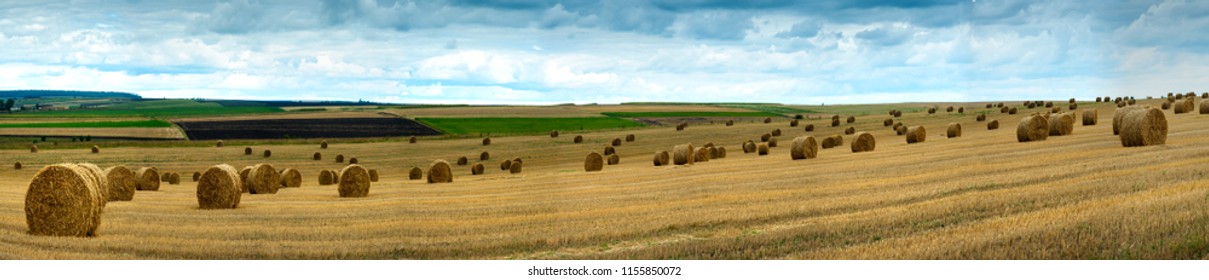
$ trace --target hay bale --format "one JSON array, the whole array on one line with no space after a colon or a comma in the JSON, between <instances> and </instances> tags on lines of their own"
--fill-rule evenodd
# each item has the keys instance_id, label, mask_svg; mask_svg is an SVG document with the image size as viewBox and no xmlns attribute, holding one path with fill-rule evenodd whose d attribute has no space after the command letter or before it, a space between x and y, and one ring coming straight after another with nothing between
<instances>
[{"instance_id":1,"label":"hay bale","mask_svg":"<svg viewBox=\"0 0 1209 280\"><path fill-rule=\"evenodd\" d=\"M963 114L964 114L964 107L958 107L957 112Z\"/></svg>"},{"instance_id":2,"label":"hay bale","mask_svg":"<svg viewBox=\"0 0 1209 280\"><path fill-rule=\"evenodd\" d=\"M770 132L771 136L781 136L782 132L780 129L774 129L774 130Z\"/></svg>"},{"instance_id":3,"label":"hay bale","mask_svg":"<svg viewBox=\"0 0 1209 280\"><path fill-rule=\"evenodd\" d=\"M770 148L777 147L778 145L778 141L776 138L772 138L768 141L766 142Z\"/></svg>"},{"instance_id":4,"label":"hay bale","mask_svg":"<svg viewBox=\"0 0 1209 280\"><path fill-rule=\"evenodd\" d=\"M886 119L883 121L883 125L888 127L893 125L894 122L893 119Z\"/></svg>"},{"instance_id":5,"label":"hay bale","mask_svg":"<svg viewBox=\"0 0 1209 280\"><path fill-rule=\"evenodd\" d=\"M953 138L960 137L962 133L961 126L959 123L950 123L947 128L946 135L949 138Z\"/></svg>"},{"instance_id":6,"label":"hay bale","mask_svg":"<svg viewBox=\"0 0 1209 280\"><path fill-rule=\"evenodd\" d=\"M1136 110L1141 110L1146 108L1134 106L1130 106L1128 107L1120 107L1115 110L1113 120L1113 129L1114 135L1118 135L1121 125L1124 116L1130 112Z\"/></svg>"},{"instance_id":7,"label":"hay bale","mask_svg":"<svg viewBox=\"0 0 1209 280\"><path fill-rule=\"evenodd\" d=\"M725 158L726 156L726 151L725 147L716 147L716 158Z\"/></svg>"},{"instance_id":8,"label":"hay bale","mask_svg":"<svg viewBox=\"0 0 1209 280\"><path fill-rule=\"evenodd\" d=\"M31 145L30 148L30 152L33 153L37 153L39 150L37 146L38 145Z\"/></svg>"},{"instance_id":9,"label":"hay bale","mask_svg":"<svg viewBox=\"0 0 1209 280\"><path fill-rule=\"evenodd\" d=\"M106 179L107 185L102 188L106 195L107 201L128 201L132 200L137 187L136 176L135 172L124 166L112 166L102 171Z\"/></svg>"},{"instance_id":10,"label":"hay bale","mask_svg":"<svg viewBox=\"0 0 1209 280\"><path fill-rule=\"evenodd\" d=\"M463 157L459 157L456 162L457 162L457 165L462 166L467 165L468 163L468 158L464 156Z\"/></svg>"},{"instance_id":11,"label":"hay bale","mask_svg":"<svg viewBox=\"0 0 1209 280\"><path fill-rule=\"evenodd\" d=\"M180 182L180 177L179 173L170 173L168 183L172 185L178 185Z\"/></svg>"},{"instance_id":12,"label":"hay bale","mask_svg":"<svg viewBox=\"0 0 1209 280\"><path fill-rule=\"evenodd\" d=\"M734 121L732 120L727 120L725 124L727 126L732 126L734 125Z\"/></svg>"},{"instance_id":13,"label":"hay bale","mask_svg":"<svg viewBox=\"0 0 1209 280\"><path fill-rule=\"evenodd\" d=\"M244 152L245 155L251 155L252 153L252 148L248 147L245 147Z\"/></svg>"},{"instance_id":14,"label":"hay bale","mask_svg":"<svg viewBox=\"0 0 1209 280\"><path fill-rule=\"evenodd\" d=\"M163 182L168 182L170 179L170 174L172 173L166 172L160 174L160 181Z\"/></svg>"},{"instance_id":15,"label":"hay bale","mask_svg":"<svg viewBox=\"0 0 1209 280\"><path fill-rule=\"evenodd\" d=\"M676 127L676 130L679 131L681 131L685 129L688 125L688 124L689 123L681 121Z\"/></svg>"},{"instance_id":16,"label":"hay bale","mask_svg":"<svg viewBox=\"0 0 1209 280\"><path fill-rule=\"evenodd\" d=\"M831 126L834 127L838 127L840 125L840 121L837 119L833 119L831 123Z\"/></svg>"},{"instance_id":17,"label":"hay bale","mask_svg":"<svg viewBox=\"0 0 1209 280\"><path fill-rule=\"evenodd\" d=\"M815 127L813 124L808 124L804 126L804 130L807 132L809 132L814 131Z\"/></svg>"},{"instance_id":18,"label":"hay bale","mask_svg":"<svg viewBox=\"0 0 1209 280\"><path fill-rule=\"evenodd\" d=\"M616 138L612 140L610 144L612 145L610 146L621 146L623 142L622 141L620 138Z\"/></svg>"},{"instance_id":19,"label":"hay bale","mask_svg":"<svg viewBox=\"0 0 1209 280\"><path fill-rule=\"evenodd\" d=\"M379 178L379 175L376 169L369 169L368 172L370 180L370 182L378 182Z\"/></svg>"},{"instance_id":20,"label":"hay bale","mask_svg":"<svg viewBox=\"0 0 1209 280\"><path fill-rule=\"evenodd\" d=\"M1073 131L1074 124L1075 120L1073 115L1069 113L1061 114L1054 115L1048 118L1049 126L1049 136L1059 136L1070 135Z\"/></svg>"},{"instance_id":21,"label":"hay bale","mask_svg":"<svg viewBox=\"0 0 1209 280\"><path fill-rule=\"evenodd\" d=\"M1202 100L1199 107L1199 114L1209 114L1209 98L1205 99L1207 100Z\"/></svg>"},{"instance_id":22,"label":"hay bale","mask_svg":"<svg viewBox=\"0 0 1209 280\"><path fill-rule=\"evenodd\" d=\"M1019 142L1041 141L1046 140L1049 134L1049 121L1042 116L1038 115L1026 116L1019 122L1017 132L1017 138Z\"/></svg>"},{"instance_id":23,"label":"hay bale","mask_svg":"<svg viewBox=\"0 0 1209 280\"><path fill-rule=\"evenodd\" d=\"M417 167L413 167L409 172L409 180L417 180L422 179L423 175L423 170Z\"/></svg>"},{"instance_id":24,"label":"hay bale","mask_svg":"<svg viewBox=\"0 0 1209 280\"><path fill-rule=\"evenodd\" d=\"M579 135L578 135L574 137L573 140L574 143L582 143L583 141L583 137Z\"/></svg>"},{"instance_id":25,"label":"hay bale","mask_svg":"<svg viewBox=\"0 0 1209 280\"><path fill-rule=\"evenodd\" d=\"M1100 103L1098 102L1102 102L1102 98L1100 97L1096 97L1095 102Z\"/></svg>"},{"instance_id":26,"label":"hay bale","mask_svg":"<svg viewBox=\"0 0 1209 280\"><path fill-rule=\"evenodd\" d=\"M135 174L136 190L145 191L158 191L160 184L160 176L158 170L150 167L144 167L138 169Z\"/></svg>"},{"instance_id":27,"label":"hay bale","mask_svg":"<svg viewBox=\"0 0 1209 280\"><path fill-rule=\"evenodd\" d=\"M894 116L895 117L901 117L902 115L902 111L897 111L896 109Z\"/></svg>"},{"instance_id":28,"label":"hay bale","mask_svg":"<svg viewBox=\"0 0 1209 280\"><path fill-rule=\"evenodd\" d=\"M1082 124L1085 126L1089 126L1096 125L1098 121L1098 110L1092 109L1094 110L1087 110L1083 111Z\"/></svg>"},{"instance_id":29,"label":"hay bale","mask_svg":"<svg viewBox=\"0 0 1209 280\"><path fill-rule=\"evenodd\" d=\"M929 113L927 114L932 114L936 113L936 112L938 108L936 107L933 107L929 108L927 112Z\"/></svg>"},{"instance_id":30,"label":"hay bale","mask_svg":"<svg viewBox=\"0 0 1209 280\"><path fill-rule=\"evenodd\" d=\"M33 235L64 236L93 236L100 224L101 213L106 201L103 186L97 185L104 179L95 177L94 171L82 166L73 164L56 164L47 166L38 172L30 182L25 198L24 210L29 233Z\"/></svg>"},{"instance_id":31,"label":"hay bale","mask_svg":"<svg viewBox=\"0 0 1209 280\"><path fill-rule=\"evenodd\" d=\"M1049 101L1044 103L1045 108L1052 108L1053 106L1053 102L1051 101Z\"/></svg>"},{"instance_id":32,"label":"hay bale","mask_svg":"<svg viewBox=\"0 0 1209 280\"><path fill-rule=\"evenodd\" d=\"M1136 99L1131 98L1131 99L1127 101L1128 105L1136 105Z\"/></svg>"},{"instance_id":33,"label":"hay bale","mask_svg":"<svg viewBox=\"0 0 1209 280\"><path fill-rule=\"evenodd\" d=\"M770 138L771 140L772 135L769 133L765 133L760 136L761 142L765 142L769 141Z\"/></svg>"},{"instance_id":34,"label":"hay bale","mask_svg":"<svg viewBox=\"0 0 1209 280\"><path fill-rule=\"evenodd\" d=\"M247 184L251 194L276 194L279 188L281 180L281 175L269 164L257 164L252 167L247 176Z\"/></svg>"},{"instance_id":35,"label":"hay bale","mask_svg":"<svg viewBox=\"0 0 1209 280\"><path fill-rule=\"evenodd\" d=\"M1051 109L1051 113L1055 113L1055 114L1060 112L1060 108L1059 108L1056 107Z\"/></svg>"},{"instance_id":36,"label":"hay bale","mask_svg":"<svg viewBox=\"0 0 1209 280\"><path fill-rule=\"evenodd\" d=\"M480 163L477 163L471 167L471 175L481 175L483 174L485 170L484 166ZM371 181L377 181L372 179L377 176L374 176L371 172Z\"/></svg>"},{"instance_id":37,"label":"hay bale","mask_svg":"<svg viewBox=\"0 0 1209 280\"><path fill-rule=\"evenodd\" d=\"M359 164L359 160L355 157L351 157L349 160L349 164Z\"/></svg>"},{"instance_id":38,"label":"hay bale","mask_svg":"<svg viewBox=\"0 0 1209 280\"><path fill-rule=\"evenodd\" d=\"M949 106L946 108L946 112L950 112L950 113L954 111L954 107L953 106Z\"/></svg>"},{"instance_id":39,"label":"hay bale","mask_svg":"<svg viewBox=\"0 0 1209 280\"><path fill-rule=\"evenodd\" d=\"M895 127L896 135L905 135L907 132L907 126L903 125L899 125Z\"/></svg>"},{"instance_id":40,"label":"hay bale","mask_svg":"<svg viewBox=\"0 0 1209 280\"><path fill-rule=\"evenodd\" d=\"M321 160L322 158L322 154L318 152L317 152L313 154L313 160Z\"/></svg>"},{"instance_id":41,"label":"hay bale","mask_svg":"<svg viewBox=\"0 0 1209 280\"><path fill-rule=\"evenodd\" d=\"M762 121L767 124L767 123L771 123L772 121L770 117L767 117Z\"/></svg>"},{"instance_id":42,"label":"hay bale","mask_svg":"<svg viewBox=\"0 0 1209 280\"><path fill-rule=\"evenodd\" d=\"M607 164L610 165L615 165L619 164L620 159L618 155L616 154L612 154L614 155L609 156L607 160Z\"/></svg>"},{"instance_id":43,"label":"hay bale","mask_svg":"<svg viewBox=\"0 0 1209 280\"><path fill-rule=\"evenodd\" d=\"M793 127L797 127L799 124L799 120L795 119L794 119L790 121L790 126Z\"/></svg>"},{"instance_id":44,"label":"hay bale","mask_svg":"<svg viewBox=\"0 0 1209 280\"><path fill-rule=\"evenodd\" d=\"M263 151L263 157L267 158L272 156L271 155L272 151L267 149Z\"/></svg>"},{"instance_id":45,"label":"hay bale","mask_svg":"<svg viewBox=\"0 0 1209 280\"><path fill-rule=\"evenodd\" d=\"M718 158L718 149L712 146L709 146L704 148L708 149L709 159L713 160Z\"/></svg>"},{"instance_id":46,"label":"hay bale","mask_svg":"<svg viewBox=\"0 0 1209 280\"><path fill-rule=\"evenodd\" d=\"M604 165L604 157L600 154L595 152L591 152L585 157L584 167L586 172L590 172L601 171Z\"/></svg>"},{"instance_id":47,"label":"hay bale","mask_svg":"<svg viewBox=\"0 0 1209 280\"><path fill-rule=\"evenodd\" d=\"M486 161L490 159L490 155L489 152L485 151L483 151L480 155L480 161Z\"/></svg>"},{"instance_id":48,"label":"hay bale","mask_svg":"<svg viewBox=\"0 0 1209 280\"><path fill-rule=\"evenodd\" d=\"M853 116L849 116L846 121L846 123L854 123L856 120L857 119Z\"/></svg>"},{"instance_id":49,"label":"hay bale","mask_svg":"<svg viewBox=\"0 0 1209 280\"><path fill-rule=\"evenodd\" d=\"M1073 103L1071 104L1070 104L1068 108L1069 108L1069 110L1073 111L1077 109L1078 108L1077 104Z\"/></svg>"},{"instance_id":50,"label":"hay bale","mask_svg":"<svg viewBox=\"0 0 1209 280\"><path fill-rule=\"evenodd\" d=\"M976 119L977 122L982 122L986 120L986 116L985 114L981 114L977 116Z\"/></svg>"},{"instance_id":51,"label":"hay bale","mask_svg":"<svg viewBox=\"0 0 1209 280\"><path fill-rule=\"evenodd\" d=\"M698 147L700 148L696 148L693 152L694 161L697 162L708 162L710 159L710 153L707 147Z\"/></svg>"},{"instance_id":52,"label":"hay bale","mask_svg":"<svg viewBox=\"0 0 1209 280\"><path fill-rule=\"evenodd\" d=\"M844 131L845 135L851 135L855 133L855 128L853 127L849 127Z\"/></svg>"},{"instance_id":53,"label":"hay bale","mask_svg":"<svg viewBox=\"0 0 1209 280\"><path fill-rule=\"evenodd\" d=\"M673 163L676 165L691 165L695 161L694 154L694 147L690 144L683 144L674 146L672 154L673 154Z\"/></svg>"},{"instance_id":54,"label":"hay bale","mask_svg":"<svg viewBox=\"0 0 1209 280\"><path fill-rule=\"evenodd\" d=\"M509 170L512 163L512 161L510 160L506 160L500 163L500 170Z\"/></svg>"},{"instance_id":55,"label":"hay bale","mask_svg":"<svg viewBox=\"0 0 1209 280\"><path fill-rule=\"evenodd\" d=\"M1131 110L1123 117L1119 137L1124 147L1133 147L1165 144L1168 128L1166 118L1162 110L1151 108L1146 108L1138 110Z\"/></svg>"},{"instance_id":56,"label":"hay bale","mask_svg":"<svg viewBox=\"0 0 1209 280\"><path fill-rule=\"evenodd\" d=\"M249 193L250 191L248 185L248 174L249 176L251 169L252 171L252 166L246 166L240 170L240 178L242 183L241 187L241 191L244 193Z\"/></svg>"},{"instance_id":57,"label":"hay bale","mask_svg":"<svg viewBox=\"0 0 1209 280\"><path fill-rule=\"evenodd\" d=\"M219 164L209 168L199 177L196 194L198 203L200 209L230 209L237 208L242 196L241 186L243 184L238 174L232 166L225 164Z\"/></svg>"},{"instance_id":58,"label":"hay bale","mask_svg":"<svg viewBox=\"0 0 1209 280\"><path fill-rule=\"evenodd\" d=\"M751 153L756 152L756 146L754 142L749 140L750 141L744 142L742 146L744 153Z\"/></svg>"},{"instance_id":59,"label":"hay bale","mask_svg":"<svg viewBox=\"0 0 1209 280\"><path fill-rule=\"evenodd\" d=\"M487 146L491 144L491 139L489 138L483 138L482 140L482 144L483 146Z\"/></svg>"},{"instance_id":60,"label":"hay bale","mask_svg":"<svg viewBox=\"0 0 1209 280\"><path fill-rule=\"evenodd\" d=\"M859 132L852 141L850 145L852 152L857 153L862 152L873 151L876 146L875 138L870 133L866 132Z\"/></svg>"},{"instance_id":61,"label":"hay bale","mask_svg":"<svg viewBox=\"0 0 1209 280\"><path fill-rule=\"evenodd\" d=\"M604 149L604 155L611 155L615 153L615 148L611 146L606 146Z\"/></svg>"},{"instance_id":62,"label":"hay bale","mask_svg":"<svg viewBox=\"0 0 1209 280\"><path fill-rule=\"evenodd\" d=\"M1190 113L1195 109L1195 105L1194 101L1190 98L1185 98L1177 101L1173 104L1174 114Z\"/></svg>"},{"instance_id":63,"label":"hay bale","mask_svg":"<svg viewBox=\"0 0 1209 280\"><path fill-rule=\"evenodd\" d=\"M1009 109L1008 107L1001 107L1000 110L1001 113L1008 113Z\"/></svg>"},{"instance_id":64,"label":"hay bale","mask_svg":"<svg viewBox=\"0 0 1209 280\"><path fill-rule=\"evenodd\" d=\"M701 147L714 147L714 144L711 142L707 142Z\"/></svg>"},{"instance_id":65,"label":"hay bale","mask_svg":"<svg viewBox=\"0 0 1209 280\"><path fill-rule=\"evenodd\" d=\"M1201 98L1205 99L1209 99L1209 92L1204 92L1203 94L1202 92ZM1203 102L1202 104L1204 104Z\"/></svg>"},{"instance_id":66,"label":"hay bale","mask_svg":"<svg viewBox=\"0 0 1209 280\"><path fill-rule=\"evenodd\" d=\"M790 152L792 160L809 159L815 158L819 149L818 144L814 138L810 136L801 136L793 139L791 146Z\"/></svg>"},{"instance_id":67,"label":"hay bale","mask_svg":"<svg viewBox=\"0 0 1209 280\"><path fill-rule=\"evenodd\" d=\"M514 160L514 162L510 167L509 172L510 170L510 174L517 174L522 172L523 162L522 162L518 160Z\"/></svg>"},{"instance_id":68,"label":"hay bale","mask_svg":"<svg viewBox=\"0 0 1209 280\"><path fill-rule=\"evenodd\" d=\"M280 173L280 187L285 188L297 188L301 186L302 178L300 171L290 168L285 168Z\"/></svg>"},{"instance_id":69,"label":"hay bale","mask_svg":"<svg viewBox=\"0 0 1209 280\"><path fill-rule=\"evenodd\" d=\"M559 132L556 130L552 130L549 132L549 136L552 138L557 138L559 136Z\"/></svg>"},{"instance_id":70,"label":"hay bale","mask_svg":"<svg viewBox=\"0 0 1209 280\"><path fill-rule=\"evenodd\" d=\"M222 148L223 145L222 140L218 140L218 142L214 142L214 146L217 147Z\"/></svg>"},{"instance_id":71,"label":"hay bale","mask_svg":"<svg viewBox=\"0 0 1209 280\"><path fill-rule=\"evenodd\" d=\"M636 136L633 134L627 134L625 140L627 142L632 142L636 141Z\"/></svg>"},{"instance_id":72,"label":"hay bale","mask_svg":"<svg viewBox=\"0 0 1209 280\"><path fill-rule=\"evenodd\" d=\"M93 154L99 153L99 147L95 145L94 144L91 148L91 153L95 153Z\"/></svg>"},{"instance_id":73,"label":"hay bale","mask_svg":"<svg viewBox=\"0 0 1209 280\"><path fill-rule=\"evenodd\" d=\"M325 140L323 140L320 145L320 148L323 149L327 149L328 147L328 142Z\"/></svg>"},{"instance_id":74,"label":"hay bale","mask_svg":"<svg viewBox=\"0 0 1209 280\"><path fill-rule=\"evenodd\" d=\"M419 142L418 141L417 137L413 136L412 136L410 137L409 138L409 143L413 143L412 144Z\"/></svg>"},{"instance_id":75,"label":"hay bale","mask_svg":"<svg viewBox=\"0 0 1209 280\"><path fill-rule=\"evenodd\" d=\"M335 162L338 163L343 163L344 161L344 156L342 154L338 154L335 159Z\"/></svg>"},{"instance_id":76,"label":"hay bale","mask_svg":"<svg viewBox=\"0 0 1209 280\"><path fill-rule=\"evenodd\" d=\"M319 174L318 181L320 185L330 185L335 183L336 174L334 174L329 170L321 170Z\"/></svg>"},{"instance_id":77,"label":"hay bale","mask_svg":"<svg viewBox=\"0 0 1209 280\"><path fill-rule=\"evenodd\" d=\"M192 177L192 181L196 182L200 179L201 173L202 172L194 172Z\"/></svg>"},{"instance_id":78,"label":"hay bale","mask_svg":"<svg viewBox=\"0 0 1209 280\"><path fill-rule=\"evenodd\" d=\"M367 197L370 187L370 174L363 166L352 164L344 167L339 173L338 192L340 197Z\"/></svg>"},{"instance_id":79,"label":"hay bale","mask_svg":"<svg viewBox=\"0 0 1209 280\"><path fill-rule=\"evenodd\" d=\"M443 160L435 160L430 166L427 173L428 180L427 178L428 183L451 183L453 180L453 175L449 163Z\"/></svg>"},{"instance_id":80,"label":"hay bale","mask_svg":"<svg viewBox=\"0 0 1209 280\"><path fill-rule=\"evenodd\" d=\"M908 144L926 142L926 129L922 126L912 126L907 128L906 136L906 140Z\"/></svg>"},{"instance_id":81,"label":"hay bale","mask_svg":"<svg viewBox=\"0 0 1209 280\"><path fill-rule=\"evenodd\" d=\"M14 162L14 169L18 170L22 169L22 164L20 162L16 162L15 164Z\"/></svg>"},{"instance_id":82,"label":"hay bale","mask_svg":"<svg viewBox=\"0 0 1209 280\"><path fill-rule=\"evenodd\" d=\"M670 164L670 154L666 151L659 151L655 153L653 159L653 166L664 166ZM587 168L587 164L585 162L585 168Z\"/></svg>"},{"instance_id":83,"label":"hay bale","mask_svg":"<svg viewBox=\"0 0 1209 280\"><path fill-rule=\"evenodd\" d=\"M893 116L894 116L894 115L897 110L896 109L892 109L888 111L888 115Z\"/></svg>"},{"instance_id":84,"label":"hay bale","mask_svg":"<svg viewBox=\"0 0 1209 280\"><path fill-rule=\"evenodd\" d=\"M1008 114L1012 114L1011 115L1017 114L1017 109L1013 107L1008 110Z\"/></svg>"}]
</instances>

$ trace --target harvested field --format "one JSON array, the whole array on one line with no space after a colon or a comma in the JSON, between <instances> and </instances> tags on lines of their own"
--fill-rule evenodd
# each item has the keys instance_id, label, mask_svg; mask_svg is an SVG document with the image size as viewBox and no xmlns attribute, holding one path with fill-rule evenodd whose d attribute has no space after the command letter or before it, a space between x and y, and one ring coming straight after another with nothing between
<instances>
[{"instance_id":1,"label":"harvested field","mask_svg":"<svg viewBox=\"0 0 1209 280\"><path fill-rule=\"evenodd\" d=\"M334 118L330 119L275 119L224 121L181 121L177 123L192 140L235 139L268 139L291 138L336 138L381 137L416 135L439 135L438 131L414 121L400 118Z\"/></svg>"}]
</instances>

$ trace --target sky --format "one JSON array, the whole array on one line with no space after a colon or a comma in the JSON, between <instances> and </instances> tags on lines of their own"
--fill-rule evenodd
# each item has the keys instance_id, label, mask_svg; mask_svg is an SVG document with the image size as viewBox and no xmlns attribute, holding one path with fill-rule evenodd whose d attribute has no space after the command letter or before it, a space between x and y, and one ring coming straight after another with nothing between
<instances>
[{"instance_id":1,"label":"sky","mask_svg":"<svg viewBox=\"0 0 1209 280\"><path fill-rule=\"evenodd\" d=\"M1209 1L1019 1L1013 0L793 1L657 0L647 1L443 0L425 1L385 0L283 0L188 1L184 0L46 1L0 0L0 89L124 90L148 97L281 100L360 100L397 103L526 104L650 102L771 102L791 104L842 104L899 102L1093 99L1097 96L1144 96L1209 89Z\"/></svg>"}]
</instances>

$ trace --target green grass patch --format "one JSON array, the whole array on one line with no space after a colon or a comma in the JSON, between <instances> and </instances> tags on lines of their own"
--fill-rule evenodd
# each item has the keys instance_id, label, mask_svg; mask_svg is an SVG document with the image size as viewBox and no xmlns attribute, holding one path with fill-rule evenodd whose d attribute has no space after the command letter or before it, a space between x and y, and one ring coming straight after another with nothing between
<instances>
[{"instance_id":1,"label":"green grass patch","mask_svg":"<svg viewBox=\"0 0 1209 280\"><path fill-rule=\"evenodd\" d=\"M800 108L789 107L778 104L750 104L735 103L731 104L719 104L714 106L745 109L773 114L780 116L798 114L818 113L816 111Z\"/></svg>"},{"instance_id":2,"label":"green grass patch","mask_svg":"<svg viewBox=\"0 0 1209 280\"><path fill-rule=\"evenodd\" d=\"M551 130L568 131L579 131L632 128L646 126L641 123L624 119L604 117L587 117L585 118L417 118L416 120L447 134L458 135L483 134L509 135L516 134L544 134Z\"/></svg>"},{"instance_id":3,"label":"green grass patch","mask_svg":"<svg viewBox=\"0 0 1209 280\"><path fill-rule=\"evenodd\" d=\"M226 107L214 102L200 102L192 100L147 100L130 102L118 103L108 107L92 109L78 109L59 111L44 111L7 114L0 114L0 118L105 118L138 117L162 119L186 117L219 116L270 113L283 112L279 107L259 106Z\"/></svg>"},{"instance_id":4,"label":"green grass patch","mask_svg":"<svg viewBox=\"0 0 1209 280\"><path fill-rule=\"evenodd\" d=\"M123 121L101 122L64 122L42 123L18 123L0 124L0 128L137 128L148 128L171 127L173 124L159 120L144 120L142 121Z\"/></svg>"},{"instance_id":5,"label":"green grass patch","mask_svg":"<svg viewBox=\"0 0 1209 280\"><path fill-rule=\"evenodd\" d=\"M606 112L601 114L612 117L625 118L663 117L782 117L783 115L765 112Z\"/></svg>"}]
</instances>

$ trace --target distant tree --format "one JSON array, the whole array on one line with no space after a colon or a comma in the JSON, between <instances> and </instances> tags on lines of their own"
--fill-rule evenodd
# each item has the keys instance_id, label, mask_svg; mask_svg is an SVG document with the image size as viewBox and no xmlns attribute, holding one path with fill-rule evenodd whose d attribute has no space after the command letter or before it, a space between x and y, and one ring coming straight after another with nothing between
<instances>
[{"instance_id":1,"label":"distant tree","mask_svg":"<svg viewBox=\"0 0 1209 280\"><path fill-rule=\"evenodd\" d=\"M4 106L3 110L6 111L11 111L11 109L15 104L15 99L10 98L4 101Z\"/></svg>"}]
</instances>

